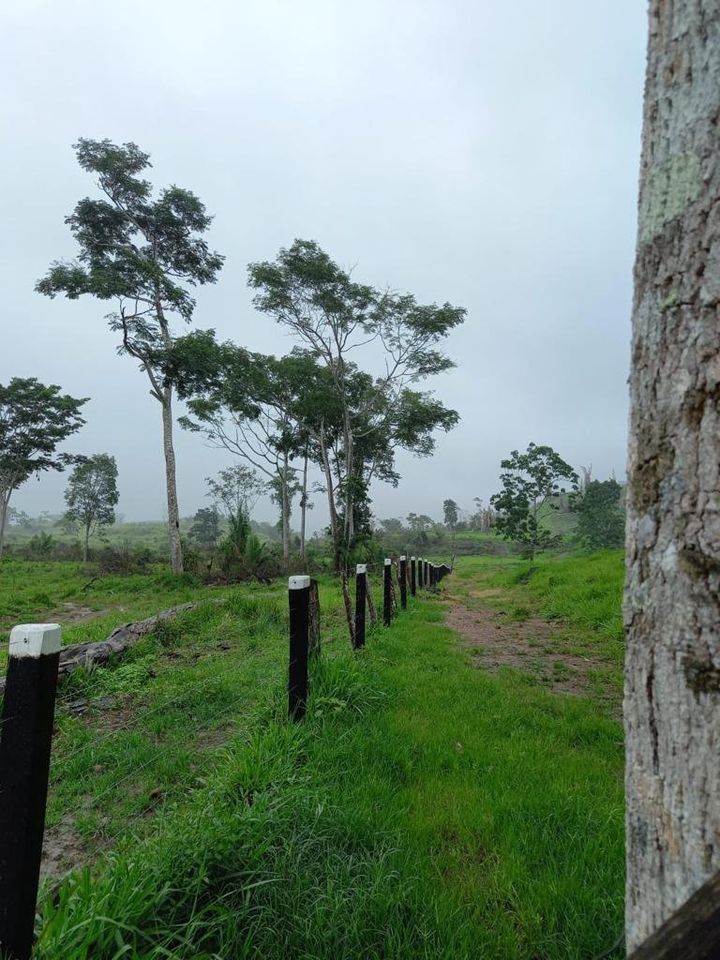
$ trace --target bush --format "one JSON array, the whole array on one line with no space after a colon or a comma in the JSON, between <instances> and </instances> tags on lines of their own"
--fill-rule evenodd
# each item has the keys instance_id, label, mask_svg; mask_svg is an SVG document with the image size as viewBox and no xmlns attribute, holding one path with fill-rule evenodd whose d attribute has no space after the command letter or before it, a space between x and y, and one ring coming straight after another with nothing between
<instances>
[{"instance_id":1,"label":"bush","mask_svg":"<svg viewBox=\"0 0 720 960\"><path fill-rule=\"evenodd\" d=\"M97 551L95 557L100 575L125 575L141 573L146 573L154 558L152 553L149 549L141 547L132 548L126 543L118 547L109 546Z\"/></svg>"},{"instance_id":2,"label":"bush","mask_svg":"<svg viewBox=\"0 0 720 960\"><path fill-rule=\"evenodd\" d=\"M43 531L31 537L26 549L30 559L48 559L53 552L55 545L55 540L51 535Z\"/></svg>"}]
</instances>

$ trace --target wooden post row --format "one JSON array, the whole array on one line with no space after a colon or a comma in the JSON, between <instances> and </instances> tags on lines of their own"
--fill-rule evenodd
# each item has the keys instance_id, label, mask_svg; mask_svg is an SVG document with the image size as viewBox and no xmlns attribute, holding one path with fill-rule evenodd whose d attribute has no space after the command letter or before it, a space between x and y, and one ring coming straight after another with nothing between
<instances>
[{"instance_id":1,"label":"wooden post row","mask_svg":"<svg viewBox=\"0 0 720 960\"><path fill-rule=\"evenodd\" d=\"M356 564L356 591L354 645L355 649L363 647L365 643L366 621L365 614L367 598L367 568L366 564Z\"/></svg>"},{"instance_id":2,"label":"wooden post row","mask_svg":"<svg viewBox=\"0 0 720 960\"><path fill-rule=\"evenodd\" d=\"M407 557L401 555L399 565L400 594L401 598L401 608L406 610L407 606Z\"/></svg>"},{"instance_id":3,"label":"wooden post row","mask_svg":"<svg viewBox=\"0 0 720 960\"><path fill-rule=\"evenodd\" d=\"M384 602L383 606L384 620L384 625L389 627L392 617L392 561L389 557L384 560Z\"/></svg>"},{"instance_id":4,"label":"wooden post row","mask_svg":"<svg viewBox=\"0 0 720 960\"><path fill-rule=\"evenodd\" d=\"M411 596L414 597L416 596L416 557L411 556L410 561L410 588Z\"/></svg>"},{"instance_id":5,"label":"wooden post row","mask_svg":"<svg viewBox=\"0 0 720 960\"><path fill-rule=\"evenodd\" d=\"M308 693L309 606L310 602L310 577L305 575L289 577L288 588L290 621L289 644L288 714L291 720L300 720L305 716Z\"/></svg>"},{"instance_id":6,"label":"wooden post row","mask_svg":"<svg viewBox=\"0 0 720 960\"><path fill-rule=\"evenodd\" d=\"M31 957L44 828L61 637L59 624L28 624L14 627L10 634L9 654L3 705L0 745L0 952L13 960L27 960Z\"/></svg>"}]
</instances>

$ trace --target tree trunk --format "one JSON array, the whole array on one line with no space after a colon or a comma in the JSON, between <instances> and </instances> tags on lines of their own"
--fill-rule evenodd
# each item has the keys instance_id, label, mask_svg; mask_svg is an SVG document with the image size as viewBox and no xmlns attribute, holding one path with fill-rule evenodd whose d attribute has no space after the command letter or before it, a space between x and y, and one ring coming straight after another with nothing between
<instances>
[{"instance_id":1,"label":"tree trunk","mask_svg":"<svg viewBox=\"0 0 720 960\"><path fill-rule=\"evenodd\" d=\"M173 444L172 397L172 388L168 386L163 386L162 391L163 441L166 469L166 477L170 562L173 573L178 574L183 574L183 558L180 537L179 510L177 497L175 456Z\"/></svg>"},{"instance_id":2,"label":"tree trunk","mask_svg":"<svg viewBox=\"0 0 720 960\"><path fill-rule=\"evenodd\" d=\"M7 491L0 491L0 559L3 554L5 530L9 503L11 494L11 490Z\"/></svg>"},{"instance_id":3,"label":"tree trunk","mask_svg":"<svg viewBox=\"0 0 720 960\"><path fill-rule=\"evenodd\" d=\"M304 562L305 556L306 521L307 503L307 490L308 468L308 453L306 449L304 456L303 479L302 486L301 509L300 551L300 557Z\"/></svg>"},{"instance_id":4,"label":"tree trunk","mask_svg":"<svg viewBox=\"0 0 720 960\"><path fill-rule=\"evenodd\" d=\"M324 435L322 431L318 437L326 483L331 534L333 544L334 562L334 569L336 573L340 572L341 563L340 536L338 528L338 520L334 495L334 487L331 470L324 439Z\"/></svg>"},{"instance_id":5,"label":"tree trunk","mask_svg":"<svg viewBox=\"0 0 720 960\"><path fill-rule=\"evenodd\" d=\"M633 317L625 617L627 632L625 691L627 834L626 930L628 951L632 951L720 867L720 623L717 616L720 597L720 331L718 313L720 302L720 7L718 0L651 0Z\"/></svg>"},{"instance_id":6,"label":"tree trunk","mask_svg":"<svg viewBox=\"0 0 720 960\"><path fill-rule=\"evenodd\" d=\"M354 488L353 484L354 470L354 439L347 412L346 411L344 428L345 440L345 475L346 479L345 502L344 543L346 557L354 539Z\"/></svg>"},{"instance_id":7,"label":"tree trunk","mask_svg":"<svg viewBox=\"0 0 720 960\"><path fill-rule=\"evenodd\" d=\"M281 478L281 517L283 558L286 564L289 560L290 548L290 538L289 517L290 513L289 492L289 465L287 452L285 453Z\"/></svg>"},{"instance_id":8,"label":"tree trunk","mask_svg":"<svg viewBox=\"0 0 720 960\"><path fill-rule=\"evenodd\" d=\"M88 552L90 529L90 525L88 522L85 526L84 548L83 551L83 562L87 564L88 556Z\"/></svg>"}]
</instances>

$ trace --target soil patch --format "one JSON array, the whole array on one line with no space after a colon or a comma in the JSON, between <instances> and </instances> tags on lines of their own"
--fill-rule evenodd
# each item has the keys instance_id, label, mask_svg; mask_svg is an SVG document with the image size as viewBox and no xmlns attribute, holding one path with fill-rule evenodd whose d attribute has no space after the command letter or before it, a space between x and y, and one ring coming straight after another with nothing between
<instances>
[{"instance_id":1,"label":"soil patch","mask_svg":"<svg viewBox=\"0 0 720 960\"><path fill-rule=\"evenodd\" d=\"M463 646L469 650L475 667L495 672L504 667L520 670L530 675L557 694L584 695L589 693L588 671L608 666L602 661L564 652L562 635L554 625L544 620L532 617L516 621L507 619L501 612L477 601L502 596L501 591L471 591L472 606L467 606L461 597L449 595L446 619L447 625L461 636Z\"/></svg>"},{"instance_id":2,"label":"soil patch","mask_svg":"<svg viewBox=\"0 0 720 960\"><path fill-rule=\"evenodd\" d=\"M44 831L41 865L41 879L60 880L67 872L88 861L88 849L76 830L75 823L75 816L67 813L60 822Z\"/></svg>"},{"instance_id":3,"label":"soil patch","mask_svg":"<svg viewBox=\"0 0 720 960\"><path fill-rule=\"evenodd\" d=\"M51 615L52 621L64 624L78 624L103 616L111 611L108 609L96 610L80 604L69 602L65 602L60 609L54 611Z\"/></svg>"}]
</instances>

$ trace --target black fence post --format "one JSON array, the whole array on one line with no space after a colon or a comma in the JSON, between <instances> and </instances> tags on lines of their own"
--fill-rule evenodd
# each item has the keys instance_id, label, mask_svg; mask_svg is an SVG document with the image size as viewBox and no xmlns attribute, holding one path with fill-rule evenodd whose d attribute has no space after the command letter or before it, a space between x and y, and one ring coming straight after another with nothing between
<instances>
[{"instance_id":1,"label":"black fence post","mask_svg":"<svg viewBox=\"0 0 720 960\"><path fill-rule=\"evenodd\" d=\"M366 622L365 615L367 596L367 568L366 564L356 564L356 585L355 618L354 645L356 649L364 646L365 642Z\"/></svg>"},{"instance_id":2,"label":"black fence post","mask_svg":"<svg viewBox=\"0 0 720 960\"><path fill-rule=\"evenodd\" d=\"M399 563L400 597L401 595L401 609L407 609L407 557L401 555Z\"/></svg>"},{"instance_id":3,"label":"black fence post","mask_svg":"<svg viewBox=\"0 0 720 960\"><path fill-rule=\"evenodd\" d=\"M305 575L289 577L288 586L290 622L289 650L288 712L291 720L300 720L305 716L308 692L309 607L310 601L310 577Z\"/></svg>"},{"instance_id":4,"label":"black fence post","mask_svg":"<svg viewBox=\"0 0 720 960\"><path fill-rule=\"evenodd\" d=\"M435 564L431 564L430 571L431 584L431 588L433 593L437 591L438 576L437 573L438 568Z\"/></svg>"},{"instance_id":5,"label":"black fence post","mask_svg":"<svg viewBox=\"0 0 720 960\"><path fill-rule=\"evenodd\" d=\"M11 632L1 725L0 752L0 951L13 960L27 960L31 957L44 828L61 636L61 627L56 624L28 624L14 627Z\"/></svg>"},{"instance_id":6,"label":"black fence post","mask_svg":"<svg viewBox=\"0 0 720 960\"><path fill-rule=\"evenodd\" d=\"M412 597L416 597L416 557L411 556L410 561L410 592Z\"/></svg>"},{"instance_id":7,"label":"black fence post","mask_svg":"<svg viewBox=\"0 0 720 960\"><path fill-rule=\"evenodd\" d=\"M417 561L417 589L422 590L424 585L423 580L423 558L419 557Z\"/></svg>"},{"instance_id":8,"label":"black fence post","mask_svg":"<svg viewBox=\"0 0 720 960\"><path fill-rule=\"evenodd\" d=\"M423 560L423 584L426 589L429 589L430 585L429 573L429 569L430 565L428 560Z\"/></svg>"},{"instance_id":9,"label":"black fence post","mask_svg":"<svg viewBox=\"0 0 720 960\"><path fill-rule=\"evenodd\" d=\"M384 560L384 603L383 607L384 619L384 625L389 627L392 617L392 561L389 557Z\"/></svg>"}]
</instances>

